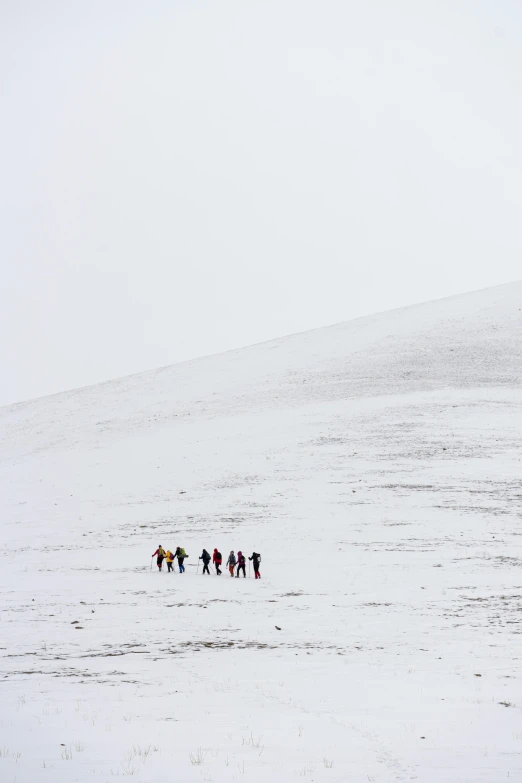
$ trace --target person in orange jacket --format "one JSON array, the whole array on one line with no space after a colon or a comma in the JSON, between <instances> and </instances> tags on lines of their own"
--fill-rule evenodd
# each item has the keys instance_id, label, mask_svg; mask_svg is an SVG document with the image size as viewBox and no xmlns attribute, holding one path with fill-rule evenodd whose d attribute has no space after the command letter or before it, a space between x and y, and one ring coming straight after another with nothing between
<instances>
[{"instance_id":1,"label":"person in orange jacket","mask_svg":"<svg viewBox=\"0 0 522 783\"><path fill-rule=\"evenodd\" d=\"M175 556L171 551L172 550L168 550L166 554L166 560L167 564L168 572L174 572L173 563Z\"/></svg>"}]
</instances>

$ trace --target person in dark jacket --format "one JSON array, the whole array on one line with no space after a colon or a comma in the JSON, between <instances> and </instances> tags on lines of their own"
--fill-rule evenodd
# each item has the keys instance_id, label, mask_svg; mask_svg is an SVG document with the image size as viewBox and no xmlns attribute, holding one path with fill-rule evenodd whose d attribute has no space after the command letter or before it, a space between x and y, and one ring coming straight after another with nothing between
<instances>
[{"instance_id":1,"label":"person in dark jacket","mask_svg":"<svg viewBox=\"0 0 522 783\"><path fill-rule=\"evenodd\" d=\"M210 575L209 567L208 567L211 560L211 556L210 555L205 548L204 550L203 548L202 555L198 558L203 561L203 565L204 565L202 574L206 573Z\"/></svg>"},{"instance_id":2,"label":"person in dark jacket","mask_svg":"<svg viewBox=\"0 0 522 783\"><path fill-rule=\"evenodd\" d=\"M176 549L175 554L178 560L178 566L180 574L185 572L184 561L185 558L188 557L184 549L178 546Z\"/></svg>"},{"instance_id":3,"label":"person in dark jacket","mask_svg":"<svg viewBox=\"0 0 522 783\"><path fill-rule=\"evenodd\" d=\"M219 552L217 548L215 548L213 553L213 557L212 559L216 569L216 573L217 575L221 575L221 569L220 567L222 563L222 556L220 552Z\"/></svg>"},{"instance_id":4,"label":"person in dark jacket","mask_svg":"<svg viewBox=\"0 0 522 783\"><path fill-rule=\"evenodd\" d=\"M237 564L237 569L236 578L239 578L240 572L241 569L243 572L243 576L246 577L246 573L245 569L246 561L245 557L240 550L239 552L238 550L237 560L238 566Z\"/></svg>"},{"instance_id":5,"label":"person in dark jacket","mask_svg":"<svg viewBox=\"0 0 522 783\"><path fill-rule=\"evenodd\" d=\"M253 566L255 575L255 579L260 579L261 575L259 569L260 564L261 560L261 556L259 553L253 552L249 559L251 561L253 561Z\"/></svg>"}]
</instances>

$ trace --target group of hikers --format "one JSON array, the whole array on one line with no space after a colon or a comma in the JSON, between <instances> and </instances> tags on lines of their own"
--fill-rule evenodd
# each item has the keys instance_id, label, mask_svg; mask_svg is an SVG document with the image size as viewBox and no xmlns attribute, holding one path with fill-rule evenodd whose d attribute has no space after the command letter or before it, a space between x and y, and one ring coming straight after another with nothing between
<instances>
[{"instance_id":1,"label":"group of hikers","mask_svg":"<svg viewBox=\"0 0 522 783\"><path fill-rule=\"evenodd\" d=\"M157 557L157 565L160 572L162 571L163 561L166 560L168 571L174 571L173 561L177 559L178 563L179 573L185 573L184 560L188 556L183 548L177 547L174 553L170 550L165 551L160 544L151 557ZM246 578L246 556L240 551L235 555L233 549L229 555L226 563L231 577L239 578L241 572L243 573L243 577ZM205 548L198 559L203 561L203 569L202 573L210 575L209 565L212 560L217 575L221 575L222 572L221 567L223 560L221 553L215 548L212 557ZM261 555L254 551L248 560L252 562L256 580L261 578L260 570Z\"/></svg>"},{"instance_id":2,"label":"group of hikers","mask_svg":"<svg viewBox=\"0 0 522 783\"><path fill-rule=\"evenodd\" d=\"M153 553L152 557L157 556L157 565L159 570L161 572L164 559L167 563L168 572L175 570L173 564L175 559L177 559L179 573L185 573L184 561L186 557L188 557L184 549L178 546L173 554L171 550L165 551L160 544L157 550Z\"/></svg>"},{"instance_id":3,"label":"group of hikers","mask_svg":"<svg viewBox=\"0 0 522 783\"><path fill-rule=\"evenodd\" d=\"M243 577L246 577L246 558L240 550L237 555L231 550L226 563L231 577L234 577L234 570L238 569L235 575L238 579L242 570ZM215 567L217 575L221 575L222 556L216 547L213 553L212 558L206 549L203 549L202 554L199 558L203 563L203 574L210 574L209 565L211 559ZM248 559L252 562L256 580L261 578L260 570L261 554L254 552Z\"/></svg>"}]
</instances>

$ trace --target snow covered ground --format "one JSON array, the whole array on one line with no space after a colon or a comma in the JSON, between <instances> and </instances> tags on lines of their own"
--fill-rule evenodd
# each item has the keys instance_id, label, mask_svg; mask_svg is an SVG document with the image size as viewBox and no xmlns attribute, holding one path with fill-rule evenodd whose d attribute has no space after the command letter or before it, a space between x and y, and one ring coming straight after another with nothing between
<instances>
[{"instance_id":1,"label":"snow covered ground","mask_svg":"<svg viewBox=\"0 0 522 783\"><path fill-rule=\"evenodd\" d=\"M0 561L0 780L4 783L107 781L127 776L137 781L339 781L357 783L417 780L423 783L522 782L522 464L522 282L359 320L0 410L0 510L3 539ZM218 546L225 557L230 549L262 552L262 581L196 574L197 555ZM159 574L150 557L157 545L187 548L187 574Z\"/></svg>"}]
</instances>

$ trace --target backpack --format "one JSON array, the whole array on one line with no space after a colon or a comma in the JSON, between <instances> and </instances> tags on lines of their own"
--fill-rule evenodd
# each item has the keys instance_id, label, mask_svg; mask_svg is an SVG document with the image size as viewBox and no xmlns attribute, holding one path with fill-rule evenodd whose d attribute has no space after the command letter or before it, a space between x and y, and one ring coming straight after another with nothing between
<instances>
[{"instance_id":1,"label":"backpack","mask_svg":"<svg viewBox=\"0 0 522 783\"><path fill-rule=\"evenodd\" d=\"M221 563L222 561L222 556L220 552L216 552L216 561L217 561Z\"/></svg>"},{"instance_id":2,"label":"backpack","mask_svg":"<svg viewBox=\"0 0 522 783\"><path fill-rule=\"evenodd\" d=\"M245 557L246 556L242 555L241 556L238 562L239 562L240 565L245 565Z\"/></svg>"}]
</instances>

